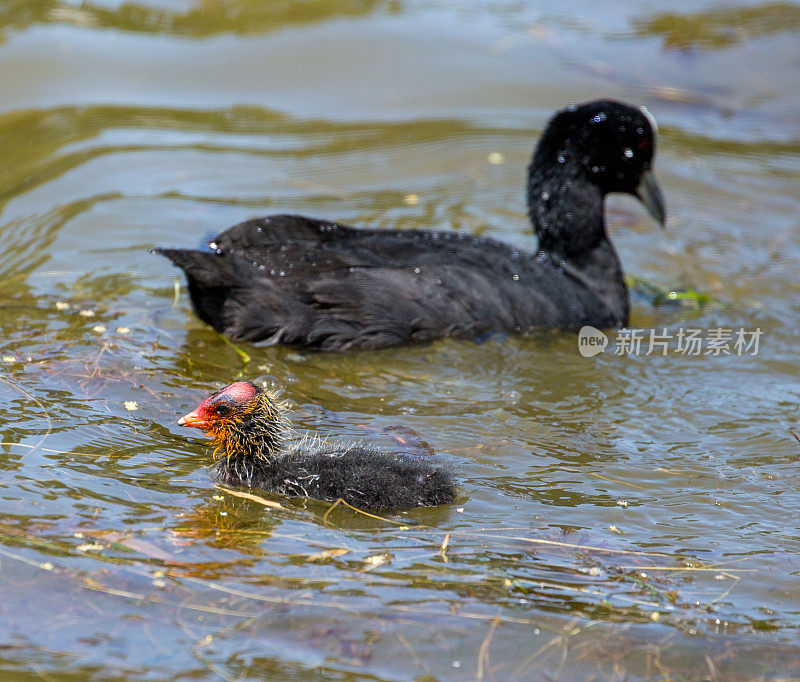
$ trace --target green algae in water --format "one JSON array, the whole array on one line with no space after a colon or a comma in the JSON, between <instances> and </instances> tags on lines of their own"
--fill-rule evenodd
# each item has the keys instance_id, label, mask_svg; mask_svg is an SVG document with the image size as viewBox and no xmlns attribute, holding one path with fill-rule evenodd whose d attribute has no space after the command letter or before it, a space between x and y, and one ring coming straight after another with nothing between
<instances>
[{"instance_id":1,"label":"green algae in water","mask_svg":"<svg viewBox=\"0 0 800 682\"><path fill-rule=\"evenodd\" d=\"M707 294L690 289L672 289L660 286L640 277L626 275L625 281L632 293L644 297L654 306L674 304L689 308L700 309L710 306L721 307L723 303Z\"/></svg>"}]
</instances>

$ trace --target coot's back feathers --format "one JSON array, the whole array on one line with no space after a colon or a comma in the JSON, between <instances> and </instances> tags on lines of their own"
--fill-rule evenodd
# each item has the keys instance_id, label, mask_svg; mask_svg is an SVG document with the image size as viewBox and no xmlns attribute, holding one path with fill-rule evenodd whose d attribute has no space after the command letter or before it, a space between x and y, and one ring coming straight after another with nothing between
<instances>
[{"instance_id":1,"label":"coot's back feathers","mask_svg":"<svg viewBox=\"0 0 800 682\"><path fill-rule=\"evenodd\" d=\"M531 219L540 241L540 253L526 253L493 239L446 232L364 230L296 215L277 215L246 221L227 230L210 243L211 252L168 249L157 250L185 271L192 301L199 317L219 331L238 339L268 344L283 343L337 350L378 347L450 336L473 338L494 331L525 331L535 327L620 326L628 321L628 296L618 258L606 234L603 216L603 199L608 192L617 191L638 195L656 216L663 219L663 202L649 172L655 141L649 113L615 102L595 102L561 111L551 121L538 146L529 173L528 196Z\"/></svg>"}]
</instances>

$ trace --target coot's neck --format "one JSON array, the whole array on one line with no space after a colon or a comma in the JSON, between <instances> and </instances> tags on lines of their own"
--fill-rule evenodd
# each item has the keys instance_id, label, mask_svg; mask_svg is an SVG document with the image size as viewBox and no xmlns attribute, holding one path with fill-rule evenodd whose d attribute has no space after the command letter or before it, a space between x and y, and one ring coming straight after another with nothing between
<instances>
[{"instance_id":1,"label":"coot's neck","mask_svg":"<svg viewBox=\"0 0 800 682\"><path fill-rule=\"evenodd\" d=\"M539 249L562 259L575 260L591 252L606 235L603 212L604 194L598 186L590 181L572 154L566 156L559 154L554 156L540 147L534 155L529 168L528 191L528 211L533 228L539 239Z\"/></svg>"},{"instance_id":2,"label":"coot's neck","mask_svg":"<svg viewBox=\"0 0 800 682\"><path fill-rule=\"evenodd\" d=\"M611 324L627 324L629 299L619 258L607 235L604 217L604 193L599 186L587 179L575 156L549 158L550 154L540 148L535 153L529 169L528 196L529 214L533 228L539 240L539 249L548 255L552 261L598 297L608 310Z\"/></svg>"}]
</instances>

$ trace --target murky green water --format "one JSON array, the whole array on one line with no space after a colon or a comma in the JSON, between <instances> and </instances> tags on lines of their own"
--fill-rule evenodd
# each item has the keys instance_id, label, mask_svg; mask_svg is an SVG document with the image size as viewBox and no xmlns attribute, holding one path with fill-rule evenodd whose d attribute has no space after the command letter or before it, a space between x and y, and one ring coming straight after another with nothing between
<instances>
[{"instance_id":1,"label":"murky green water","mask_svg":"<svg viewBox=\"0 0 800 682\"><path fill-rule=\"evenodd\" d=\"M800 676L799 443L798 264L800 256L799 15L797 3L714 3L624 2L299 2L154 0L140 3L8 0L0 4L0 404L0 670L44 677L376 679L605 679ZM533 248L524 214L523 181L530 150L550 113L567 102L606 95L648 105L662 130L657 168L671 215L662 234L630 198L612 200L608 219L627 273L658 286L693 288L717 300L701 310L652 306L644 296L634 300L635 327L763 330L757 356L579 356L573 335L499 339L479 345L457 342L340 356L243 346L250 362L193 317L178 271L147 250L155 245L188 246L244 218L279 211L299 212L357 225L461 229ZM283 385L299 426L398 448L398 439L431 448L457 468L464 493L458 505L376 520L322 503L285 500L282 512L215 490L208 478L205 443L175 426L175 420L213 388L240 376L263 377Z\"/></svg>"}]
</instances>

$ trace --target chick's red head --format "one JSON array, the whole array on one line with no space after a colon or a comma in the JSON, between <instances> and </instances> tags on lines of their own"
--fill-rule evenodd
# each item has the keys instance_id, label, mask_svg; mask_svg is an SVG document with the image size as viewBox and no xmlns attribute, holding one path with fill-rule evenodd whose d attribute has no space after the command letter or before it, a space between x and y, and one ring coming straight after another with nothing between
<instances>
[{"instance_id":1,"label":"chick's red head","mask_svg":"<svg viewBox=\"0 0 800 682\"><path fill-rule=\"evenodd\" d=\"M212 432L241 411L258 393L256 386L250 382L243 381L233 383L221 389L207 398L193 411L181 417L178 421L178 425L188 427L198 428L205 432Z\"/></svg>"}]
</instances>

